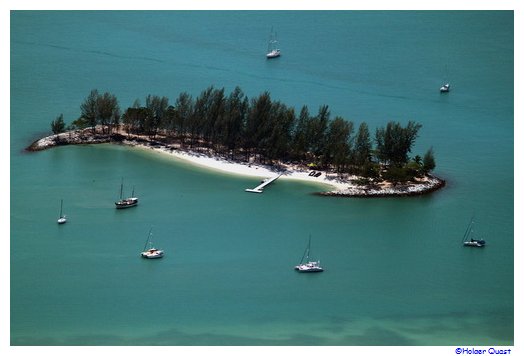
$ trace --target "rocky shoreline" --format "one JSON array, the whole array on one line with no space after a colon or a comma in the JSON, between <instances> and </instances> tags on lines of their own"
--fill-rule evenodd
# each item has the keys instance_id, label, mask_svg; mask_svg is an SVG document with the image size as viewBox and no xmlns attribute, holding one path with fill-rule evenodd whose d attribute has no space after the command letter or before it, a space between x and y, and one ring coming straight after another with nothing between
<instances>
[{"instance_id":1,"label":"rocky shoreline","mask_svg":"<svg viewBox=\"0 0 524 356\"><path fill-rule=\"evenodd\" d=\"M125 140L125 136L118 133L109 134L105 134L97 132L93 133L91 128L86 129L70 131L45 137L37 140L27 147L26 150L32 152L39 151L62 145L73 145L111 143L117 143Z\"/></svg>"},{"instance_id":2,"label":"rocky shoreline","mask_svg":"<svg viewBox=\"0 0 524 356\"><path fill-rule=\"evenodd\" d=\"M353 186L346 189L326 192L313 193L320 196L339 197L368 198L401 197L424 195L443 188L446 184L445 180L432 176L428 176L426 181L422 182L410 183L388 187L380 187L368 185L367 186L357 187Z\"/></svg>"},{"instance_id":3,"label":"rocky shoreline","mask_svg":"<svg viewBox=\"0 0 524 356\"><path fill-rule=\"evenodd\" d=\"M35 141L25 149L32 152L45 150L56 146L112 143L143 147L172 155L212 169L218 169L232 173L250 176L270 176L275 174L274 167L263 166L252 163L227 161L211 154L206 156L200 152L196 154L189 150L185 149L143 136L125 134L121 131L116 131L110 134L104 133L98 126L94 132L92 128L70 131L45 137ZM418 181L394 185L388 182L364 185L353 183L362 177L352 176L342 180L324 172L321 177L309 175L310 170L289 165L283 165L279 168L285 168L284 179L292 179L326 184L336 188L333 190L314 193L315 195L331 197L373 198L417 196L430 193L440 189L445 186L446 182L440 178L430 175L425 176Z\"/></svg>"}]
</instances>

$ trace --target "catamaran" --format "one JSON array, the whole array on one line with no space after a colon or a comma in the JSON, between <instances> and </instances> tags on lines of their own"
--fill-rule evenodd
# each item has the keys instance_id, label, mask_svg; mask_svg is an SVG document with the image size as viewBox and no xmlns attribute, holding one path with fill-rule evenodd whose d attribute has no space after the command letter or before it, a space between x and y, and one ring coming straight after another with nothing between
<instances>
[{"instance_id":1,"label":"catamaran","mask_svg":"<svg viewBox=\"0 0 524 356\"><path fill-rule=\"evenodd\" d=\"M276 32L274 33L272 27L268 43L268 49L266 55L267 59L271 59L274 58L279 57L281 53L279 48L278 47L278 42Z\"/></svg>"},{"instance_id":2,"label":"catamaran","mask_svg":"<svg viewBox=\"0 0 524 356\"><path fill-rule=\"evenodd\" d=\"M294 267L294 269L301 273L314 272L321 272L325 271L323 269L320 265L320 261L310 261L309 256L310 258L311 237L310 235L308 244L305 250L301 260L299 264ZM304 262L305 259L305 264Z\"/></svg>"},{"instance_id":3,"label":"catamaran","mask_svg":"<svg viewBox=\"0 0 524 356\"><path fill-rule=\"evenodd\" d=\"M64 215L62 210L63 206L63 200L61 200L60 211L58 221L57 219L58 224L65 224L67 221L66 215Z\"/></svg>"},{"instance_id":4,"label":"catamaran","mask_svg":"<svg viewBox=\"0 0 524 356\"><path fill-rule=\"evenodd\" d=\"M122 209L137 206L138 202L138 198L134 197L134 186L131 197L125 198L123 198L123 179L122 179L120 191L120 199L116 202L115 203L117 209Z\"/></svg>"},{"instance_id":5,"label":"catamaran","mask_svg":"<svg viewBox=\"0 0 524 356\"><path fill-rule=\"evenodd\" d=\"M163 257L165 251L154 248L152 242L152 227L149 232L148 237L144 246L143 252L141 252L141 256L144 258L150 259L154 259ZM146 250L146 249L149 243L149 249Z\"/></svg>"},{"instance_id":6,"label":"catamaran","mask_svg":"<svg viewBox=\"0 0 524 356\"><path fill-rule=\"evenodd\" d=\"M475 239L474 236L473 229L474 221L473 216L467 228L463 238L463 244L464 246L473 247L484 247L486 242L482 239Z\"/></svg>"}]
</instances>

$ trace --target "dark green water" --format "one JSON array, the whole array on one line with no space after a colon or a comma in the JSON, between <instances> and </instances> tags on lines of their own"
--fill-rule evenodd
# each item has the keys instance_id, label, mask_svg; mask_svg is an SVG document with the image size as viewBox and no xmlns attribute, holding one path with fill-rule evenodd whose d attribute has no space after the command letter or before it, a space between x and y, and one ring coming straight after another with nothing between
<instances>
[{"instance_id":1,"label":"dark green water","mask_svg":"<svg viewBox=\"0 0 524 356\"><path fill-rule=\"evenodd\" d=\"M513 12L16 12L11 13L11 292L11 345L511 345L514 339L513 119ZM414 153L421 155L432 145L437 159L436 174L447 180L446 188L429 196L397 199L350 199L324 198L312 195L319 187L280 179L260 196L243 192L259 180L212 172L144 150L110 145L62 147L35 154L22 151L32 140L49 132L51 120L62 112L67 123L78 117L80 104L92 88L114 93L124 108L149 94L166 95L173 102L181 90L196 95L210 84L230 91L238 84L251 98L268 89L273 97L297 108L306 103L314 113L320 104L329 104L333 116L340 115L358 124L364 120L373 128L392 120L415 120L423 125ZM292 270L302 255L310 233L313 239L313 253L327 269L323 274L301 275ZM122 212L113 208L123 176L128 190L134 185L141 205ZM485 249L462 248L461 237L473 213L476 218L476 232L488 241ZM156 245L167 252L163 260L149 261L138 257L152 225ZM277 28L283 55L277 61L266 61L264 54L270 24ZM70 221L62 227L56 224L61 198ZM453 86L449 95L440 95L438 89L447 75Z\"/></svg>"}]
</instances>

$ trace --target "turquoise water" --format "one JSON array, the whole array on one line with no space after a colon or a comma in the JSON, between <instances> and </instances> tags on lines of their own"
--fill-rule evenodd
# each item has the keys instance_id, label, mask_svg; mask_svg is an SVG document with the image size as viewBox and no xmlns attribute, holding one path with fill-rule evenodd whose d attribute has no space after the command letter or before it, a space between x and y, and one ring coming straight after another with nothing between
<instances>
[{"instance_id":1,"label":"turquoise water","mask_svg":"<svg viewBox=\"0 0 524 356\"><path fill-rule=\"evenodd\" d=\"M336 12L123 12L11 12L11 260L11 345L510 345L514 343L513 116L513 12ZM391 120L415 120L423 125L414 153L422 154L432 145L437 159L436 174L447 180L447 187L429 196L395 199L348 199L320 197L310 194L323 188L313 185L279 180L259 196L242 192L259 180L213 172L146 150L110 145L63 147L36 153L23 152L28 143L50 131L50 121L63 112L66 123L78 118L80 104L92 89L114 92L123 108L150 94L168 96L172 103L182 90L196 96L210 84L230 91L238 84L250 98L268 89L272 97L298 109L306 103L314 114L321 104L329 104L332 114L375 128ZM327 269L323 274L305 275L293 271L311 234L313 253ZM459 242L473 213L476 220L476 232L488 241L485 249L464 249ZM139 207L121 212L113 208L124 176L127 190L134 186L140 201ZM156 245L167 252L163 260L149 261L138 257L152 225ZM264 57L270 26L277 30L283 57L269 62ZM56 224L61 198L70 221L62 227ZM447 78L453 86L449 95L440 95L438 89Z\"/></svg>"}]
</instances>

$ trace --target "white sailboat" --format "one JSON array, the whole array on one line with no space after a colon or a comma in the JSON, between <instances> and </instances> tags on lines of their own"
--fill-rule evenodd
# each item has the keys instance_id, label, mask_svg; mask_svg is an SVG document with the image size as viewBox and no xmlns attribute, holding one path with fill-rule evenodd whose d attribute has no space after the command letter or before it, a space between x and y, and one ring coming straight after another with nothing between
<instances>
[{"instance_id":1,"label":"white sailboat","mask_svg":"<svg viewBox=\"0 0 524 356\"><path fill-rule=\"evenodd\" d=\"M320 261L310 261L311 236L310 235L308 244L305 251L299 264L294 267L294 269L301 273L322 272L325 270L320 266Z\"/></svg>"},{"instance_id":2,"label":"white sailboat","mask_svg":"<svg viewBox=\"0 0 524 356\"><path fill-rule=\"evenodd\" d=\"M440 92L442 93L446 93L450 91L450 83L446 80L445 84L443 84L440 88ZM447 64L446 67L446 79L448 75L447 70Z\"/></svg>"},{"instance_id":3,"label":"white sailboat","mask_svg":"<svg viewBox=\"0 0 524 356\"><path fill-rule=\"evenodd\" d=\"M144 248L142 252L141 251L141 256L144 258L150 259L154 259L163 257L165 251L154 248L152 242L152 227L149 232L148 237L144 246ZM146 247L149 245L149 248Z\"/></svg>"},{"instance_id":4,"label":"white sailboat","mask_svg":"<svg viewBox=\"0 0 524 356\"><path fill-rule=\"evenodd\" d=\"M116 208L118 209L122 209L137 206L138 202L138 198L134 197L134 186L131 197L125 198L123 198L123 177L122 179L120 191L120 199L116 202L115 203Z\"/></svg>"},{"instance_id":5,"label":"white sailboat","mask_svg":"<svg viewBox=\"0 0 524 356\"><path fill-rule=\"evenodd\" d=\"M63 214L63 199L61 199L60 211L58 221L57 219L58 224L65 224L67 221L66 215Z\"/></svg>"},{"instance_id":6,"label":"white sailboat","mask_svg":"<svg viewBox=\"0 0 524 356\"><path fill-rule=\"evenodd\" d=\"M451 84L448 83L444 84L444 85L440 87L440 91L441 93L445 93L449 92L450 88L450 85Z\"/></svg>"},{"instance_id":7,"label":"white sailboat","mask_svg":"<svg viewBox=\"0 0 524 356\"><path fill-rule=\"evenodd\" d=\"M278 42L276 32L274 33L272 27L268 43L268 47L266 55L267 59L270 59L279 57L281 53L279 48L278 47Z\"/></svg>"},{"instance_id":8,"label":"white sailboat","mask_svg":"<svg viewBox=\"0 0 524 356\"><path fill-rule=\"evenodd\" d=\"M482 239L476 239L474 236L473 225L474 227L474 221L473 216L467 228L463 238L463 245L469 247L484 247L486 242Z\"/></svg>"}]
</instances>

